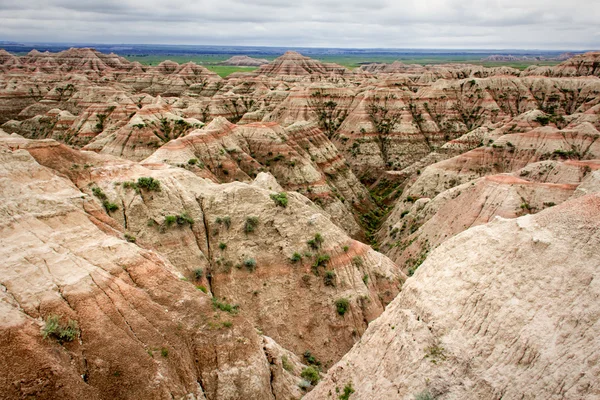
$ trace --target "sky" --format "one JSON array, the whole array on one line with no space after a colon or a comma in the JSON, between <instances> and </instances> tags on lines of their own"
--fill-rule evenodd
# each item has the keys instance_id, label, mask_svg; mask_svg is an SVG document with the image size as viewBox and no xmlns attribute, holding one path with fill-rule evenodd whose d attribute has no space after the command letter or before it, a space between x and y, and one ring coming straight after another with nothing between
<instances>
[{"instance_id":1,"label":"sky","mask_svg":"<svg viewBox=\"0 0 600 400\"><path fill-rule=\"evenodd\" d=\"M30 42L229 45L311 47L384 48L536 49L575 50L600 49L600 0L327 0L170 0L0 0L0 40Z\"/></svg>"}]
</instances>

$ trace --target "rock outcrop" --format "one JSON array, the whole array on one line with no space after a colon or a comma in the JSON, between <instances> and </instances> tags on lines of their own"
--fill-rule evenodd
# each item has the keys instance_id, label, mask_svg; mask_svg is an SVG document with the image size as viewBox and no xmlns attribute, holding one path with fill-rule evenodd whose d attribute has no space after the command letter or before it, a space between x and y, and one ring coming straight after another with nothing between
<instances>
[{"instance_id":1,"label":"rock outcrop","mask_svg":"<svg viewBox=\"0 0 600 400\"><path fill-rule=\"evenodd\" d=\"M372 323L359 342L342 360L329 370L328 377L305 399L321 399L343 391L346 386L353 388L352 399L445 398L477 399L486 398L594 398L600 396L599 378L600 372L594 362L599 356L597 299L600 288L596 279L600 258L596 250L600 242L600 195L589 194L536 214L513 219L497 218L489 224L473 228L449 240L434 250L382 316Z\"/></svg>"}]
</instances>

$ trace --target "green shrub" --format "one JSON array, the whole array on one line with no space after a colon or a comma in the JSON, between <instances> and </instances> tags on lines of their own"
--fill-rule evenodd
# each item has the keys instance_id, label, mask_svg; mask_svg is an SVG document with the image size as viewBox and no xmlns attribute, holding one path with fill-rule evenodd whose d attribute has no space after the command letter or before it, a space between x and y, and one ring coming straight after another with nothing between
<instances>
[{"instance_id":1,"label":"green shrub","mask_svg":"<svg viewBox=\"0 0 600 400\"><path fill-rule=\"evenodd\" d=\"M196 280L199 280L203 278L204 272L202 268L195 268L193 272L195 281Z\"/></svg>"},{"instance_id":2,"label":"green shrub","mask_svg":"<svg viewBox=\"0 0 600 400\"><path fill-rule=\"evenodd\" d=\"M335 286L335 283L336 275L334 271L329 270L325 272L324 278L324 282L325 286Z\"/></svg>"},{"instance_id":3,"label":"green shrub","mask_svg":"<svg viewBox=\"0 0 600 400\"><path fill-rule=\"evenodd\" d=\"M138 187L143 188L149 191L160 191L160 182L157 180L151 177L142 177L138 178L137 183Z\"/></svg>"},{"instance_id":4,"label":"green shrub","mask_svg":"<svg viewBox=\"0 0 600 400\"><path fill-rule=\"evenodd\" d=\"M42 330L42 334L45 339L50 337L57 340L61 343L66 342L70 342L77 338L80 333L77 321L69 319L67 324L61 324L59 316L55 315L49 315L46 320L44 328Z\"/></svg>"},{"instance_id":5,"label":"green shrub","mask_svg":"<svg viewBox=\"0 0 600 400\"><path fill-rule=\"evenodd\" d=\"M313 239L308 240L307 243L311 248L316 250L319 249L324 241L324 240L323 236L319 233L316 233Z\"/></svg>"},{"instance_id":6,"label":"green shrub","mask_svg":"<svg viewBox=\"0 0 600 400\"><path fill-rule=\"evenodd\" d=\"M414 400L433 400L435 399L428 389L426 389L419 393L414 396Z\"/></svg>"},{"instance_id":7,"label":"green shrub","mask_svg":"<svg viewBox=\"0 0 600 400\"><path fill-rule=\"evenodd\" d=\"M229 321L225 321L222 323L223 327L227 328L231 328L233 326L233 322Z\"/></svg>"},{"instance_id":8,"label":"green shrub","mask_svg":"<svg viewBox=\"0 0 600 400\"><path fill-rule=\"evenodd\" d=\"M119 208L117 204L108 201L104 201L103 204L103 206L108 213L114 212L115 211Z\"/></svg>"},{"instance_id":9,"label":"green shrub","mask_svg":"<svg viewBox=\"0 0 600 400\"><path fill-rule=\"evenodd\" d=\"M348 300L344 298L340 298L335 301L335 304L337 312L340 316L343 316L348 310L350 306L349 302Z\"/></svg>"},{"instance_id":10,"label":"green shrub","mask_svg":"<svg viewBox=\"0 0 600 400\"><path fill-rule=\"evenodd\" d=\"M537 122L544 126L548 124L549 123L551 119L549 116L543 115L539 115L536 119Z\"/></svg>"},{"instance_id":11,"label":"green shrub","mask_svg":"<svg viewBox=\"0 0 600 400\"><path fill-rule=\"evenodd\" d=\"M187 163L190 165L196 165L198 163L198 159L194 158L192 158L187 161Z\"/></svg>"},{"instance_id":12,"label":"green shrub","mask_svg":"<svg viewBox=\"0 0 600 400\"><path fill-rule=\"evenodd\" d=\"M231 219L229 216L225 216L223 217L217 217L215 221L218 224L224 224L228 230L231 224Z\"/></svg>"},{"instance_id":13,"label":"green shrub","mask_svg":"<svg viewBox=\"0 0 600 400\"><path fill-rule=\"evenodd\" d=\"M330 259L330 256L326 254L320 254L319 256L318 254L315 260L314 266L318 268L319 267L323 266L324 267L326 266Z\"/></svg>"},{"instance_id":14,"label":"green shrub","mask_svg":"<svg viewBox=\"0 0 600 400\"><path fill-rule=\"evenodd\" d=\"M317 384L320 380L320 375L318 369L312 366L303 369L301 373L301 377L306 380L310 382L313 386Z\"/></svg>"},{"instance_id":15,"label":"green shrub","mask_svg":"<svg viewBox=\"0 0 600 400\"><path fill-rule=\"evenodd\" d=\"M344 252L348 252L349 248L349 246L343 246L343 250Z\"/></svg>"},{"instance_id":16,"label":"green shrub","mask_svg":"<svg viewBox=\"0 0 600 400\"><path fill-rule=\"evenodd\" d=\"M244 228L245 233L249 233L254 232L259 222L258 217L252 216L248 217L247 217Z\"/></svg>"},{"instance_id":17,"label":"green shrub","mask_svg":"<svg viewBox=\"0 0 600 400\"><path fill-rule=\"evenodd\" d=\"M124 236L126 240L127 241L133 243L137 242L136 241L136 237L128 233L125 233Z\"/></svg>"},{"instance_id":18,"label":"green shrub","mask_svg":"<svg viewBox=\"0 0 600 400\"><path fill-rule=\"evenodd\" d=\"M173 215L168 215L166 216L165 217L165 221L164 221L167 226L169 226L177 222L177 216Z\"/></svg>"},{"instance_id":19,"label":"green shrub","mask_svg":"<svg viewBox=\"0 0 600 400\"><path fill-rule=\"evenodd\" d=\"M140 190L136 182L130 181L126 181L122 183L123 188L128 189L134 189L139 195L140 191Z\"/></svg>"},{"instance_id":20,"label":"green shrub","mask_svg":"<svg viewBox=\"0 0 600 400\"><path fill-rule=\"evenodd\" d=\"M366 285L368 284L369 278L368 274L365 273L362 278L363 283Z\"/></svg>"},{"instance_id":21,"label":"green shrub","mask_svg":"<svg viewBox=\"0 0 600 400\"><path fill-rule=\"evenodd\" d=\"M93 187L92 190L92 192L98 199L103 200L107 200L107 197L100 187Z\"/></svg>"},{"instance_id":22,"label":"green shrub","mask_svg":"<svg viewBox=\"0 0 600 400\"><path fill-rule=\"evenodd\" d=\"M163 347L162 349L161 347L161 356L165 358L167 358L169 354L169 352L167 348Z\"/></svg>"},{"instance_id":23,"label":"green shrub","mask_svg":"<svg viewBox=\"0 0 600 400\"><path fill-rule=\"evenodd\" d=\"M287 371L291 373L294 369L293 365L288 359L286 355L283 355L281 358L283 368Z\"/></svg>"},{"instance_id":24,"label":"green shrub","mask_svg":"<svg viewBox=\"0 0 600 400\"><path fill-rule=\"evenodd\" d=\"M249 270L253 272L256 267L256 260L253 258L249 258L244 261L244 263L245 267Z\"/></svg>"},{"instance_id":25,"label":"green shrub","mask_svg":"<svg viewBox=\"0 0 600 400\"><path fill-rule=\"evenodd\" d=\"M316 359L311 353L311 352L307 350L307 351L304 352L303 356L306 361L309 365L314 365L318 367L322 366L321 365L321 362Z\"/></svg>"},{"instance_id":26,"label":"green shrub","mask_svg":"<svg viewBox=\"0 0 600 400\"><path fill-rule=\"evenodd\" d=\"M192 225L194 224L194 220L186 213L188 212L183 212L185 213L176 216L176 220L178 225L183 225L187 224Z\"/></svg>"},{"instance_id":27,"label":"green shrub","mask_svg":"<svg viewBox=\"0 0 600 400\"><path fill-rule=\"evenodd\" d=\"M225 250L227 248L227 244L223 242L220 242L219 245L219 249L221 250Z\"/></svg>"},{"instance_id":28,"label":"green shrub","mask_svg":"<svg viewBox=\"0 0 600 400\"><path fill-rule=\"evenodd\" d=\"M352 382L348 382L344 388L343 395L342 393L339 397L340 400L349 400L351 393L352 395L355 391L353 387L352 386Z\"/></svg>"},{"instance_id":29,"label":"green shrub","mask_svg":"<svg viewBox=\"0 0 600 400\"><path fill-rule=\"evenodd\" d=\"M212 298L213 307L218 309L232 314L236 314L238 312L239 306L237 305L233 305L223 302L220 301L215 297Z\"/></svg>"},{"instance_id":30,"label":"green shrub","mask_svg":"<svg viewBox=\"0 0 600 400\"><path fill-rule=\"evenodd\" d=\"M200 285L196 286L196 288L204 293L207 293L208 292L206 287L203 285Z\"/></svg>"},{"instance_id":31,"label":"green shrub","mask_svg":"<svg viewBox=\"0 0 600 400\"><path fill-rule=\"evenodd\" d=\"M280 206L284 208L288 206L288 200L287 195L284 191L280 193L276 194L271 194L270 197L275 203L278 206Z\"/></svg>"},{"instance_id":32,"label":"green shrub","mask_svg":"<svg viewBox=\"0 0 600 400\"><path fill-rule=\"evenodd\" d=\"M301 253L295 252L290 259L292 263L297 263L295 262L301 261L302 257Z\"/></svg>"}]
</instances>

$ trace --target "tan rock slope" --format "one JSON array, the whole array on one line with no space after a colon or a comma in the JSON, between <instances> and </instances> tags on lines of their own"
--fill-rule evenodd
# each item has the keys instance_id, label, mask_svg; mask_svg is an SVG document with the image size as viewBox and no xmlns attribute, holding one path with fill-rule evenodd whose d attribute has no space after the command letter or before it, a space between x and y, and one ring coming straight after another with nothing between
<instances>
[{"instance_id":1,"label":"tan rock slope","mask_svg":"<svg viewBox=\"0 0 600 400\"><path fill-rule=\"evenodd\" d=\"M180 272L164 257L123 240L117 227L91 196L83 194L68 180L36 162L25 150L12 151L2 144L0 174L3 222L0 229L2 259L0 293L0 344L3 356L0 362L0 381L3 398L147 398L184 397L201 399L222 398L261 398L268 399L297 397L300 393L293 383L300 381L273 363L265 347L270 339L259 336L245 317L220 311L212 306L210 297L183 280ZM60 328L49 329L48 319L59 317ZM271 386L271 381L279 381L279 386ZM42 334L45 328L48 335L46 339Z\"/></svg>"},{"instance_id":2,"label":"tan rock slope","mask_svg":"<svg viewBox=\"0 0 600 400\"><path fill-rule=\"evenodd\" d=\"M328 377L305 399L335 398L349 384L355 391L351 399L388 399L441 398L445 399L518 398L575 399L600 397L600 371L595 361L600 355L597 301L600 290L597 277L600 258L597 248L600 243L600 195L591 194L564 203L535 215L508 220L498 218L489 224L470 229L444 243L432 253L381 317L372 323L359 342L340 362L330 369Z\"/></svg>"},{"instance_id":3,"label":"tan rock slope","mask_svg":"<svg viewBox=\"0 0 600 400\"><path fill-rule=\"evenodd\" d=\"M396 296L405 277L391 261L366 245L351 239L308 199L297 193L279 194L271 189L281 190L274 179L270 182L261 176L253 185L236 182L226 185L213 184L184 169L158 165L152 170L128 161L74 150L52 141L30 141L19 138L5 138L5 145L12 150L25 149L40 163L58 175L68 177L84 198L91 199L93 218L103 222L100 229L145 248L155 250L172 263L179 277L187 277L189 286L196 291L193 283L225 304L235 305L256 328L273 338L298 355L310 351L327 366L336 361L353 345L369 322L381 313L385 305ZM138 182L140 178L159 182L159 189L153 189ZM336 302L342 299L349 302L343 313L336 312ZM285 204L278 204L276 196L284 196ZM306 293L299 300L298 291ZM282 321L295 321L287 325Z\"/></svg>"}]
</instances>

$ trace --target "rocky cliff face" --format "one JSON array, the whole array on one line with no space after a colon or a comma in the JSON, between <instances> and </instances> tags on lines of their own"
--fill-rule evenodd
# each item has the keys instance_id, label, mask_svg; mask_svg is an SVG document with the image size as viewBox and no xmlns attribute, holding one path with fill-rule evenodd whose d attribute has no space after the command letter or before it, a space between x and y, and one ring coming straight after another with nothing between
<instances>
[{"instance_id":1,"label":"rocky cliff face","mask_svg":"<svg viewBox=\"0 0 600 400\"><path fill-rule=\"evenodd\" d=\"M355 390L352 399L443 398L479 399L484 398L593 398L599 396L598 370L593 361L598 357L598 329L595 300L600 289L596 277L600 260L598 256L600 198L597 193L583 196L536 214L513 219L496 218L488 224L470 229L444 243L434 250L382 316L372 323L357 345L337 364L329 370L329 376L306 399L334 398L348 386Z\"/></svg>"}]
</instances>

